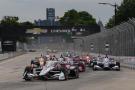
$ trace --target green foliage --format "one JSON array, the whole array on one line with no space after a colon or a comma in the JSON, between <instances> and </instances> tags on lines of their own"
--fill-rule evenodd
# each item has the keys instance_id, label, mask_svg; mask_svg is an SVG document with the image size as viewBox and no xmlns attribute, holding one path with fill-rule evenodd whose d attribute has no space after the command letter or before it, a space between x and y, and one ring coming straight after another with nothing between
<instances>
[{"instance_id":1,"label":"green foliage","mask_svg":"<svg viewBox=\"0 0 135 90\"><path fill-rule=\"evenodd\" d=\"M20 24L18 22L19 18L14 16L4 16L4 17L1 21L1 25L7 25L5 26L10 25L18 26Z\"/></svg>"},{"instance_id":2,"label":"green foliage","mask_svg":"<svg viewBox=\"0 0 135 90\"><path fill-rule=\"evenodd\" d=\"M129 20L129 18L131 18L135 17L135 0L123 0L122 4L120 4L122 5L118 7L116 15L116 25L118 25L123 22ZM109 28L113 27L114 25L115 27L114 19L115 21L114 15L109 21L106 26Z\"/></svg>"},{"instance_id":3,"label":"green foliage","mask_svg":"<svg viewBox=\"0 0 135 90\"><path fill-rule=\"evenodd\" d=\"M111 18L110 19L108 23L107 23L105 27L107 28L111 28L115 26L115 18L113 17Z\"/></svg>"},{"instance_id":4,"label":"green foliage","mask_svg":"<svg viewBox=\"0 0 135 90\"><path fill-rule=\"evenodd\" d=\"M28 22L24 22L20 23L18 22L19 20L19 18L14 16L6 16L1 20L0 25L1 25L0 32L2 36L0 36L0 38L14 39L15 40L20 42L24 42L27 43L28 41L28 40L25 35L25 31L26 31L24 28L24 26L33 26L33 24L32 23L27 21Z\"/></svg>"},{"instance_id":5,"label":"green foliage","mask_svg":"<svg viewBox=\"0 0 135 90\"><path fill-rule=\"evenodd\" d=\"M96 24L96 20L92 17L93 16L88 13L89 12L84 11L78 12L76 10L72 9L73 10L69 10L67 13L66 11L63 17L61 17L60 22L62 25L74 26L81 25L87 25Z\"/></svg>"},{"instance_id":6,"label":"green foliage","mask_svg":"<svg viewBox=\"0 0 135 90\"><path fill-rule=\"evenodd\" d=\"M78 13L79 15L79 24L81 25L85 25L96 24L96 20L92 17L93 16L88 13L89 12L84 11L82 11Z\"/></svg>"},{"instance_id":7,"label":"green foliage","mask_svg":"<svg viewBox=\"0 0 135 90\"><path fill-rule=\"evenodd\" d=\"M20 23L21 26L34 26L34 24L28 21Z\"/></svg>"}]
</instances>

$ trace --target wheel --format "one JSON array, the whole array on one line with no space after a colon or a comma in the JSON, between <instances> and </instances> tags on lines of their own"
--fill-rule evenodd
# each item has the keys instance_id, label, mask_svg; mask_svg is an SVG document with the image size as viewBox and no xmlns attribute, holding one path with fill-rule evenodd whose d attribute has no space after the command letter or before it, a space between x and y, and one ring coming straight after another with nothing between
<instances>
[{"instance_id":1,"label":"wheel","mask_svg":"<svg viewBox=\"0 0 135 90\"><path fill-rule=\"evenodd\" d=\"M32 81L32 78L29 78L27 74L29 73L25 72L26 73L23 79L26 81Z\"/></svg>"},{"instance_id":2,"label":"wheel","mask_svg":"<svg viewBox=\"0 0 135 90\"><path fill-rule=\"evenodd\" d=\"M120 67L120 62L116 62L116 65Z\"/></svg>"},{"instance_id":3,"label":"wheel","mask_svg":"<svg viewBox=\"0 0 135 90\"><path fill-rule=\"evenodd\" d=\"M67 78L69 78L67 73L63 74L65 75L65 81L69 79Z\"/></svg>"},{"instance_id":4,"label":"wheel","mask_svg":"<svg viewBox=\"0 0 135 90\"><path fill-rule=\"evenodd\" d=\"M69 76L68 78L68 71L66 69L62 68L61 67L61 72L63 72L65 79L62 81L64 81L68 80Z\"/></svg>"},{"instance_id":5,"label":"wheel","mask_svg":"<svg viewBox=\"0 0 135 90\"><path fill-rule=\"evenodd\" d=\"M93 67L93 71L96 71L95 67L94 69Z\"/></svg>"},{"instance_id":6,"label":"wheel","mask_svg":"<svg viewBox=\"0 0 135 90\"><path fill-rule=\"evenodd\" d=\"M33 73L33 69L29 66L26 66L25 70L24 71L24 75L23 73L24 78L22 78L26 81L30 81L34 78L28 76L28 74Z\"/></svg>"},{"instance_id":7,"label":"wheel","mask_svg":"<svg viewBox=\"0 0 135 90\"><path fill-rule=\"evenodd\" d=\"M24 78L26 82L27 81L32 81L32 79L26 78Z\"/></svg>"},{"instance_id":8,"label":"wheel","mask_svg":"<svg viewBox=\"0 0 135 90\"><path fill-rule=\"evenodd\" d=\"M79 78L79 70L77 68L76 72L75 76L76 75L75 77L76 79Z\"/></svg>"},{"instance_id":9,"label":"wheel","mask_svg":"<svg viewBox=\"0 0 135 90\"><path fill-rule=\"evenodd\" d=\"M119 71L120 71L120 67L120 62L116 62L116 64L119 68L119 69L116 70Z\"/></svg>"},{"instance_id":10,"label":"wheel","mask_svg":"<svg viewBox=\"0 0 135 90\"><path fill-rule=\"evenodd\" d=\"M96 69L94 64L92 68L94 72L95 71L98 69Z\"/></svg>"},{"instance_id":11,"label":"wheel","mask_svg":"<svg viewBox=\"0 0 135 90\"><path fill-rule=\"evenodd\" d=\"M120 71L120 66L119 69L115 70L117 71Z\"/></svg>"}]
</instances>

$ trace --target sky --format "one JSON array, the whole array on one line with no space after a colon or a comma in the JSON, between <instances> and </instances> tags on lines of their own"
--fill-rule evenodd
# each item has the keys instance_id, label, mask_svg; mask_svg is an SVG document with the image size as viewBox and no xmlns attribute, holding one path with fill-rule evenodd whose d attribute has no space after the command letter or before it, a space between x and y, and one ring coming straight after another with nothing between
<instances>
[{"instance_id":1,"label":"sky","mask_svg":"<svg viewBox=\"0 0 135 90\"><path fill-rule=\"evenodd\" d=\"M97 3L103 2L112 3L112 4L117 3L119 5L121 4L122 0L0 0L0 19L2 19L4 15L5 16L18 16L20 19L20 21L29 21L34 22L34 20L42 19L42 20L46 19L46 8L55 8L56 16L60 16L60 17L64 15L64 11L65 12L71 9L75 9L79 11L86 11L93 15L93 17L97 19L98 22L99 18L103 23L104 24L106 24L110 17L112 17L113 14L114 16L114 8L110 6L106 5L101 5Z\"/></svg>"}]
</instances>

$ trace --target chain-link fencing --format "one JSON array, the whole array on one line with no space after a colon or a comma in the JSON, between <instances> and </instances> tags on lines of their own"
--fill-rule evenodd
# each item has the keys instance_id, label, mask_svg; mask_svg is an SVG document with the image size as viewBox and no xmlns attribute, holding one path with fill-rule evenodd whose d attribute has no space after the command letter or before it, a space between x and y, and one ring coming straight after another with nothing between
<instances>
[{"instance_id":1,"label":"chain-link fencing","mask_svg":"<svg viewBox=\"0 0 135 90\"><path fill-rule=\"evenodd\" d=\"M87 53L94 53L96 56L99 55L99 54L105 56L103 55L107 54L113 57L121 62L122 66L127 67L133 69L135 69L135 38L135 19L133 18L128 21L123 23L122 23L119 25L110 29L106 29L103 31L99 33L95 34L89 36L76 39L75 40L76 50L81 51Z\"/></svg>"},{"instance_id":2,"label":"chain-link fencing","mask_svg":"<svg viewBox=\"0 0 135 90\"><path fill-rule=\"evenodd\" d=\"M75 40L75 44L78 45L79 48L77 49L80 49L86 52L91 52L96 53L107 54L117 56L134 56L135 54L135 19L133 18L128 21L121 24L113 28L104 30L105 31L95 34Z\"/></svg>"}]
</instances>

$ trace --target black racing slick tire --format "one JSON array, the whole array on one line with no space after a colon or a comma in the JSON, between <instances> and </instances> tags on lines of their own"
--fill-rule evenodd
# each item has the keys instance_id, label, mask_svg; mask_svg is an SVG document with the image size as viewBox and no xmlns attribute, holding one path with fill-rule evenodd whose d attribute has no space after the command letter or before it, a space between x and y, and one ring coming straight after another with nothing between
<instances>
[{"instance_id":1,"label":"black racing slick tire","mask_svg":"<svg viewBox=\"0 0 135 90\"><path fill-rule=\"evenodd\" d=\"M63 68L61 68L61 70L64 74L65 77L64 81L68 80L69 79L68 74L68 73L67 69Z\"/></svg>"},{"instance_id":2,"label":"black racing slick tire","mask_svg":"<svg viewBox=\"0 0 135 90\"><path fill-rule=\"evenodd\" d=\"M79 70L77 69L75 78L77 78L75 79L79 78Z\"/></svg>"},{"instance_id":3,"label":"black racing slick tire","mask_svg":"<svg viewBox=\"0 0 135 90\"><path fill-rule=\"evenodd\" d=\"M27 72L25 72L26 74L23 79L26 81L32 81L32 78L29 78L27 74Z\"/></svg>"}]
</instances>

